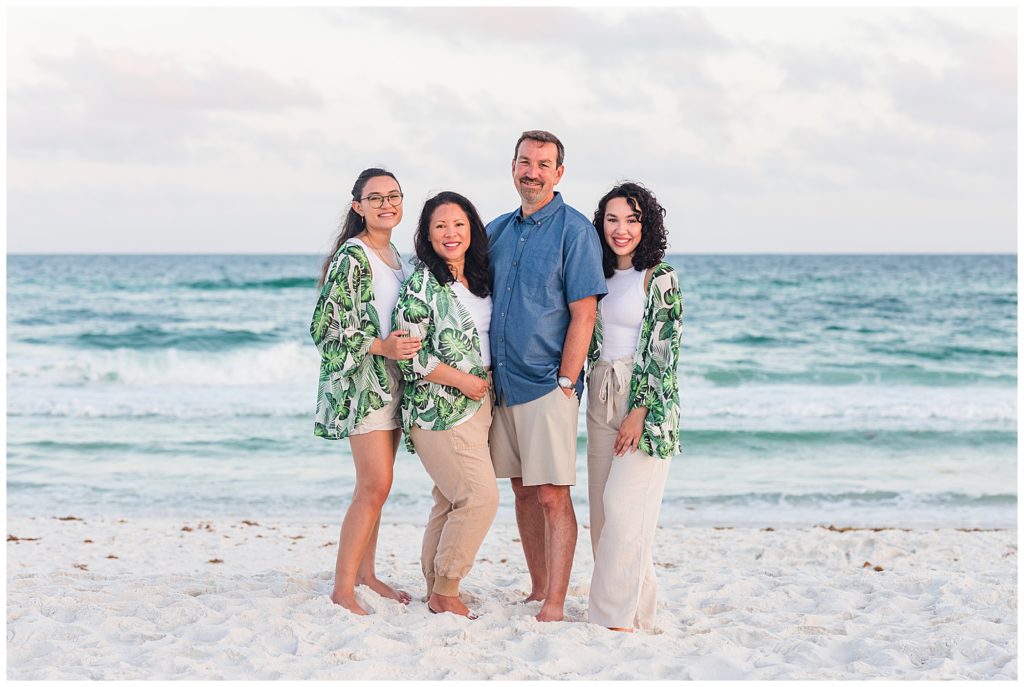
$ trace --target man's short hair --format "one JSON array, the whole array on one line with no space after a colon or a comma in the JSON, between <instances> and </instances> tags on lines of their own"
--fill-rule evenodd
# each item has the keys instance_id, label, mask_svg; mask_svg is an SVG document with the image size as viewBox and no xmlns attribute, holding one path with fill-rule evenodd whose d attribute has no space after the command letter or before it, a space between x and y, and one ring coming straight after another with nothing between
<instances>
[{"instance_id":1,"label":"man's short hair","mask_svg":"<svg viewBox=\"0 0 1024 687\"><path fill-rule=\"evenodd\" d=\"M525 140L531 140L543 143L552 143L556 145L557 151L557 155L556 166L562 166L564 159L564 147L560 140L553 134L547 131L541 130L529 130L522 133L516 143L514 151L513 161L517 160L520 144Z\"/></svg>"}]
</instances>

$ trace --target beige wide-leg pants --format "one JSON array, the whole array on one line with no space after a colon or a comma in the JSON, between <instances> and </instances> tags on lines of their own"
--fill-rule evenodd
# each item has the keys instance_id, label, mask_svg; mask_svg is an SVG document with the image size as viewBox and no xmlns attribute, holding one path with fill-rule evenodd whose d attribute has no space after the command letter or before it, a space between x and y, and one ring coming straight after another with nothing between
<instances>
[{"instance_id":1,"label":"beige wide-leg pants","mask_svg":"<svg viewBox=\"0 0 1024 687\"><path fill-rule=\"evenodd\" d=\"M613 458L614 444L619 428L627 413L632 358L611 362L599 361L595 367L588 390L587 414L590 529L595 561L589 596L589 621L608 627L651 629L656 611L656 583L652 552L653 540L669 468L669 460L652 457L639 451Z\"/></svg>"},{"instance_id":2,"label":"beige wide-leg pants","mask_svg":"<svg viewBox=\"0 0 1024 687\"><path fill-rule=\"evenodd\" d=\"M460 582L469 572L497 511L499 494L488 446L488 437L492 413L490 394L486 394L481 407L469 420L449 430L433 431L412 427L411 435L417 454L436 487L432 490L434 501L422 542L421 564L428 592L448 596L458 596Z\"/></svg>"}]
</instances>

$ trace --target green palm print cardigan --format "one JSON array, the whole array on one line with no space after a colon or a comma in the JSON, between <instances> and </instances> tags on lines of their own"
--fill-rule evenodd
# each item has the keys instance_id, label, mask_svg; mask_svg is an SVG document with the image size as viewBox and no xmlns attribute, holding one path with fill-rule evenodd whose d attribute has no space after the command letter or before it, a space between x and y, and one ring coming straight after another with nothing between
<instances>
[{"instance_id":1,"label":"green palm print cardigan","mask_svg":"<svg viewBox=\"0 0 1024 687\"><path fill-rule=\"evenodd\" d=\"M414 425L426 430L448 430L469 419L482 405L482 401L473 401L456 388L423 379L442 362L460 371L486 379L486 371L483 365L479 335L471 314L455 295L450 284L442 285L426 266L421 266L402 285L392 320L394 329L408 330L410 336L422 338L421 348L413 359L397 361L407 385L402 404L403 427L408 451L415 452L410 431Z\"/></svg>"},{"instance_id":2,"label":"green palm print cardigan","mask_svg":"<svg viewBox=\"0 0 1024 687\"><path fill-rule=\"evenodd\" d=\"M381 408L391 402L385 357L369 354L370 345L381 333L380 319L373 305L372 272L365 250L353 241L341 246L331 263L312 318L310 332L321 356L314 434L327 439L343 439L373 410Z\"/></svg>"},{"instance_id":3,"label":"green palm print cardigan","mask_svg":"<svg viewBox=\"0 0 1024 687\"><path fill-rule=\"evenodd\" d=\"M669 458L680 451L680 407L677 368L679 357L682 328L682 300L675 271L667 262L661 262L654 269L648 291L641 331L631 376L628 408L647 407L648 411L638 446L639 450L654 457ZM588 380L600 356L603 339L603 324L599 312L588 356Z\"/></svg>"}]
</instances>

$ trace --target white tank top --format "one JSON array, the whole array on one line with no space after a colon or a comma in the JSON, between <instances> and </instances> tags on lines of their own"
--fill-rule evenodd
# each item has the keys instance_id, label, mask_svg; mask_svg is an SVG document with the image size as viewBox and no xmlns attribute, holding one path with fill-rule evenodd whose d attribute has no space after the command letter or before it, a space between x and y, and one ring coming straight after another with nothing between
<instances>
[{"instance_id":1,"label":"white tank top","mask_svg":"<svg viewBox=\"0 0 1024 687\"><path fill-rule=\"evenodd\" d=\"M453 291L460 302L468 310L474 321L480 340L482 359L485 368L489 368L491 364L489 348L489 327L492 311L492 300L490 296L482 298L474 294L460 282L456 281L452 283Z\"/></svg>"},{"instance_id":2,"label":"white tank top","mask_svg":"<svg viewBox=\"0 0 1024 687\"><path fill-rule=\"evenodd\" d=\"M611 361L626 358L634 358L639 340L646 299L643 287L646 271L639 271L632 267L625 270L616 270L612 277L605 281L609 292L599 302L603 324L603 340L600 360Z\"/></svg>"},{"instance_id":3,"label":"white tank top","mask_svg":"<svg viewBox=\"0 0 1024 687\"><path fill-rule=\"evenodd\" d=\"M400 287L406 276L404 265L396 249L394 252L399 261L399 269L395 270L386 264L368 244L357 238L353 238L348 241L353 242L364 249L370 263L372 275L372 285L374 297L371 302L379 317L381 330L379 335L382 339L387 337L391 331L391 319L393 311L398 299Z\"/></svg>"}]
</instances>

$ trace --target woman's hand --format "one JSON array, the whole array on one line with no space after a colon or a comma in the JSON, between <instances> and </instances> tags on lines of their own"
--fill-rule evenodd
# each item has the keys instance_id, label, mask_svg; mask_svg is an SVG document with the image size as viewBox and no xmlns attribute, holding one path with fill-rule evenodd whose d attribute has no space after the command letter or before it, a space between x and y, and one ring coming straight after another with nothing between
<instances>
[{"instance_id":1,"label":"woman's hand","mask_svg":"<svg viewBox=\"0 0 1024 687\"><path fill-rule=\"evenodd\" d=\"M458 387L461 392L472 400L477 401L481 400L488 391L490 386L488 381L471 374L465 373L462 382Z\"/></svg>"},{"instance_id":2,"label":"woman's hand","mask_svg":"<svg viewBox=\"0 0 1024 687\"><path fill-rule=\"evenodd\" d=\"M630 411L622 422L614 444L613 455L617 457L623 455L628 451L636 451L643 428L643 424L648 411L647 407L637 407Z\"/></svg>"},{"instance_id":3,"label":"woman's hand","mask_svg":"<svg viewBox=\"0 0 1024 687\"><path fill-rule=\"evenodd\" d=\"M375 347L379 348L379 352L371 350L372 353L386 357L395 360L405 360L413 358L421 347L421 339L408 336L408 331L404 330L393 330L385 339L379 340L380 344L375 344Z\"/></svg>"}]
</instances>

